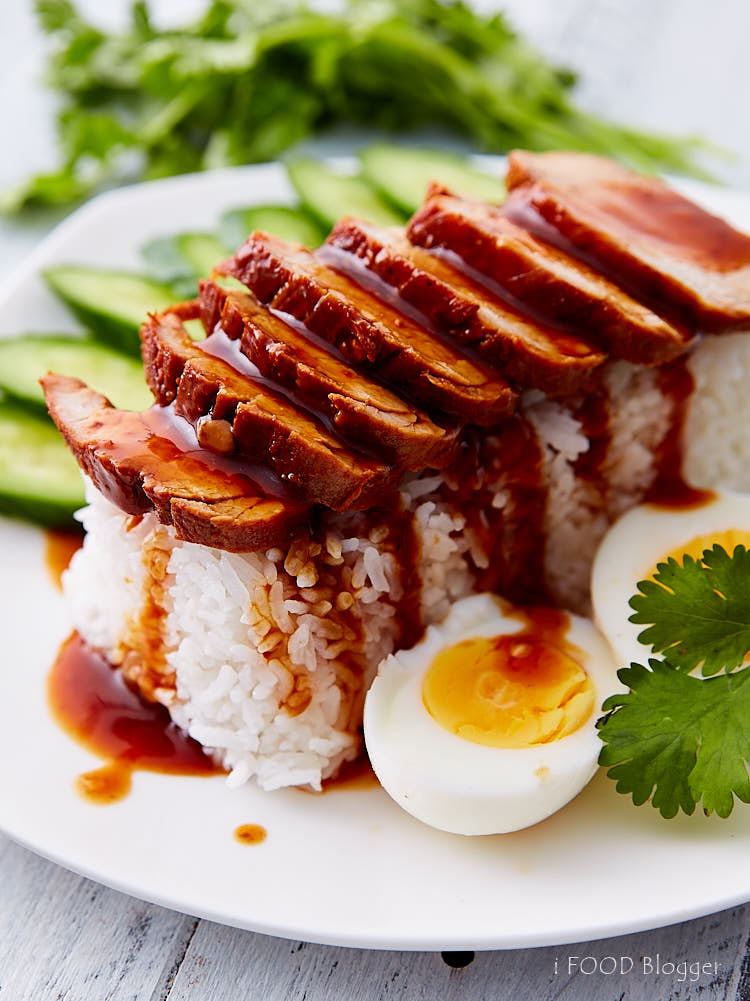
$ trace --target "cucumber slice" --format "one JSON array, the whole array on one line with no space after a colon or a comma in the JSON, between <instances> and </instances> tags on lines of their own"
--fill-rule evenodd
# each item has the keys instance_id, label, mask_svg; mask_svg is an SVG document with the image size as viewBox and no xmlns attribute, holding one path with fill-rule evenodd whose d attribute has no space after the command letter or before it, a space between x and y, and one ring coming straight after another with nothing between
<instances>
[{"instance_id":1,"label":"cucumber slice","mask_svg":"<svg viewBox=\"0 0 750 1001\"><path fill-rule=\"evenodd\" d=\"M105 270L80 266L65 265L49 268L44 273L44 277L54 292L58 294L91 332L95 338L136 356L140 349L138 331L148 312L166 309L174 301L175 293L169 286L131 273Z\"/></svg>"},{"instance_id":2,"label":"cucumber slice","mask_svg":"<svg viewBox=\"0 0 750 1001\"><path fill-rule=\"evenodd\" d=\"M206 333L200 318L184 321L183 324L191 339L196 340L200 340L205 339Z\"/></svg>"},{"instance_id":3,"label":"cucumber slice","mask_svg":"<svg viewBox=\"0 0 750 1001\"><path fill-rule=\"evenodd\" d=\"M306 159L300 159L288 163L286 167L289 178L305 207L329 230L343 215L355 215L377 225L400 225L404 220L404 216L389 206L362 176L345 175L332 171L317 161Z\"/></svg>"},{"instance_id":4,"label":"cucumber slice","mask_svg":"<svg viewBox=\"0 0 750 1001\"><path fill-rule=\"evenodd\" d=\"M261 230L268 232L289 242L298 243L310 248L319 246L325 235L325 230L313 217L303 210L279 205L260 205L244 208L239 208L228 211L220 219L220 234L229 247L238 248L252 231Z\"/></svg>"},{"instance_id":5,"label":"cucumber slice","mask_svg":"<svg viewBox=\"0 0 750 1001\"><path fill-rule=\"evenodd\" d=\"M21 408L6 402L0 405L0 513L24 518L46 526L61 526L70 523L73 512L84 504L83 481L76 461L68 450L61 435L49 420L31 414Z\"/></svg>"},{"instance_id":6,"label":"cucumber slice","mask_svg":"<svg viewBox=\"0 0 750 1001\"><path fill-rule=\"evenodd\" d=\"M47 372L77 376L105 395L119 408L140 411L150 406L153 401L145 382L142 365L137 361L90 339L61 335L28 335L0 340L0 390L19 401L36 408L41 412L45 411L44 397L38 379Z\"/></svg>"},{"instance_id":7,"label":"cucumber slice","mask_svg":"<svg viewBox=\"0 0 750 1001\"><path fill-rule=\"evenodd\" d=\"M424 199L428 184L432 181L437 181L457 193L490 202L500 203L506 198L506 189L502 180L474 168L467 159L459 155L429 148L411 148L385 143L377 143L361 151L360 156L364 176L389 202L408 214L415 212Z\"/></svg>"},{"instance_id":8,"label":"cucumber slice","mask_svg":"<svg viewBox=\"0 0 750 1001\"><path fill-rule=\"evenodd\" d=\"M225 244L211 233L184 233L176 235L154 239L140 248L140 252L152 275L158 281L172 286L176 295L187 298L197 295L198 288L197 278L210 276L212 269L228 256L229 252Z\"/></svg>"},{"instance_id":9,"label":"cucumber slice","mask_svg":"<svg viewBox=\"0 0 750 1001\"><path fill-rule=\"evenodd\" d=\"M208 233L185 233L174 238L179 251L192 269L199 277L209 277L213 269L229 255L229 248L215 235Z\"/></svg>"}]
</instances>

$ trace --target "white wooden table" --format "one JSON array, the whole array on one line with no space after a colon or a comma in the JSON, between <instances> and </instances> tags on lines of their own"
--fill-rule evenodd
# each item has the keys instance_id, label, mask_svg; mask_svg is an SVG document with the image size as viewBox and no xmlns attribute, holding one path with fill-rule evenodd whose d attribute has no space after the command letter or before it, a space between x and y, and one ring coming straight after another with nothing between
<instances>
[{"instance_id":1,"label":"white wooden table","mask_svg":"<svg viewBox=\"0 0 750 1001\"><path fill-rule=\"evenodd\" d=\"M663 929L583 945L446 957L464 968L450 967L439 954L356 951L286 941L226 928L137 901L81 878L35 856L0 836L0 1001L223 1001L227 999L325 1001L401 998L449 1001L550 1001L554 999L628 1001L731 1001L750 998L750 905ZM750 91L750 5L744 0L567 0L507 0L518 21L549 52L583 71L580 99L599 112L646 126L703 134L741 154L725 171L726 180L750 187L750 131L745 103ZM4 2L0 50L0 133L4 138L0 185L50 163L54 149L50 131L51 102L36 84L43 51L30 14L30 2ZM0 267L7 270L39 240L54 220L43 218L21 225L0 222ZM163 0L162 7L194 10L198 0ZM86 8L106 8L108 18L116 16L121 2L104 5L87 0Z\"/></svg>"}]
</instances>

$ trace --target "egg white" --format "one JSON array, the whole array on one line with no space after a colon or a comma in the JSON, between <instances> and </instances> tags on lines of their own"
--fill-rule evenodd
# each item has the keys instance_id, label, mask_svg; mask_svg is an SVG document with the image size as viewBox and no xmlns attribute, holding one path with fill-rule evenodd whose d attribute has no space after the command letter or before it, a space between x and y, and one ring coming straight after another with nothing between
<instances>
[{"instance_id":1,"label":"egg white","mask_svg":"<svg viewBox=\"0 0 750 1001\"><path fill-rule=\"evenodd\" d=\"M422 689L425 674L434 658L445 648L470 638L510 635L524 629L523 621L505 614L512 606L493 595L481 594L458 601L442 624L429 627L423 639L414 648L386 657L366 697L364 715L365 741L372 766L383 787L400 806L427 825L455 834L478 835L509 832L535 824L560 809L588 783L596 770L601 745L595 727L603 699L622 689L608 645L589 621L571 614L566 639L584 653L580 660L595 688L595 709L587 721L577 731L550 743L521 748L497 748L470 742L450 732L437 723L423 704Z\"/></svg>"},{"instance_id":2,"label":"egg white","mask_svg":"<svg viewBox=\"0 0 750 1001\"><path fill-rule=\"evenodd\" d=\"M638 641L638 634L648 627L627 621L633 612L629 605L630 598L637 593L637 583L649 576L655 567L667 554L678 551L697 537L731 529L750 531L750 496L721 490L712 500L694 508L679 509L643 504L627 512L608 530L599 547L593 564L591 589L594 618L610 644L620 667L634 662L646 664L652 649Z\"/></svg>"}]
</instances>

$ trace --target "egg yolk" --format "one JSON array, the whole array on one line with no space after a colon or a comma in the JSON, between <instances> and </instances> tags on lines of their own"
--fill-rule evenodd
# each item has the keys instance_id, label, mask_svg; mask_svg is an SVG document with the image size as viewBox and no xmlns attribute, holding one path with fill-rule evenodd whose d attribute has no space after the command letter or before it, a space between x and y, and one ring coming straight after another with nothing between
<instances>
[{"instance_id":1,"label":"egg yolk","mask_svg":"<svg viewBox=\"0 0 750 1001\"><path fill-rule=\"evenodd\" d=\"M665 562L670 556L682 564L684 555L689 555L698 561L702 556L703 552L717 544L723 547L730 556L737 545L743 545L750 550L750 531L731 528L721 531L697 536L679 547L669 552L659 559L658 563ZM650 576L656 574L657 568L654 564Z\"/></svg>"},{"instance_id":2,"label":"egg yolk","mask_svg":"<svg viewBox=\"0 0 750 1001\"><path fill-rule=\"evenodd\" d=\"M493 747L520 748L554 741L575 731L592 715L595 703L595 688L583 667L563 650L522 636L509 635L489 638L473 638L451 646L436 656L425 675L422 692L424 704L435 721L450 732L468 741Z\"/></svg>"}]
</instances>

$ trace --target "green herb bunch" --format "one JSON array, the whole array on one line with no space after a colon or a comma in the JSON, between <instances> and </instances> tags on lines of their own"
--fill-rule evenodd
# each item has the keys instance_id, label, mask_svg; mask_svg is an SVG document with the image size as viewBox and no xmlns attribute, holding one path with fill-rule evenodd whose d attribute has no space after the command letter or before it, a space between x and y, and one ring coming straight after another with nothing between
<instances>
[{"instance_id":1,"label":"green herb bunch","mask_svg":"<svg viewBox=\"0 0 750 1001\"><path fill-rule=\"evenodd\" d=\"M682 565L672 558L659 565L653 579L638 583L638 593L630 602L634 612L629 621L650 626L638 636L664 659L649 659L649 668L635 663L617 673L630 692L610 697L603 705L608 714L597 724L605 745L599 758L621 793L630 794L637 806L650 800L664 817L673 817L680 809L690 815L701 800L705 813L727 817L732 812L735 797L750 803L750 782L747 765L750 760L750 666L743 666L750 648L750 551L738 545L731 556L717 544L698 560L685 555ZM702 677L692 674L700 666Z\"/></svg>"},{"instance_id":2,"label":"green herb bunch","mask_svg":"<svg viewBox=\"0 0 750 1001\"><path fill-rule=\"evenodd\" d=\"M126 30L110 35L83 20L69 0L36 0L40 23L54 39L48 78L63 100L58 120L62 164L58 170L28 180L3 196L4 209L14 211L31 204L64 205L86 196L103 184L140 177L151 178L204 169L273 159L301 139L338 123L355 123L403 133L423 126L439 126L465 136L482 151L503 152L511 148L588 150L613 155L638 168L699 174L700 141L664 138L607 123L574 107L570 95L574 74L555 67L517 36L502 15L480 16L459 0L346 0L337 14L318 13L308 3L279 0L212 0L196 23L174 30L159 30L152 22L145 0L134 3Z\"/></svg>"}]
</instances>

